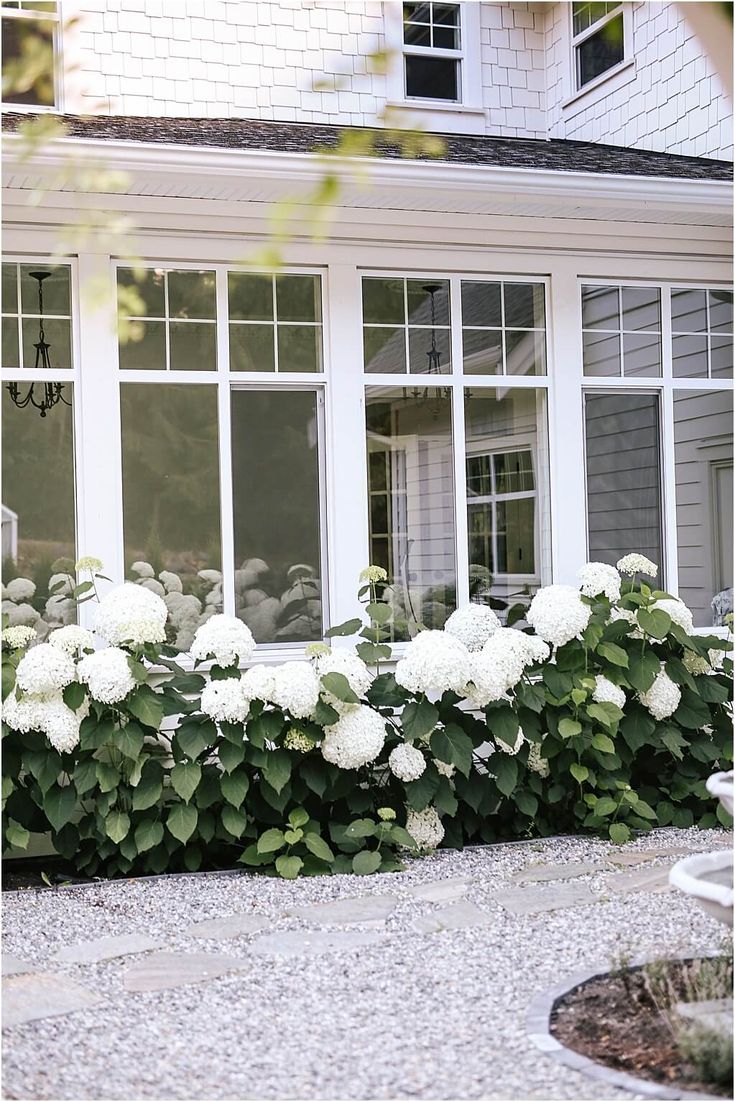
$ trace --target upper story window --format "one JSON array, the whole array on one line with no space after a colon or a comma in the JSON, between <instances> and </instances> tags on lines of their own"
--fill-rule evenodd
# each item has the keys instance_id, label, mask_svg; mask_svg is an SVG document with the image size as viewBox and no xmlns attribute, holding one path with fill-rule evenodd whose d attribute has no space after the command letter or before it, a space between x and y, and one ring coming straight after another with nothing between
<instances>
[{"instance_id":1,"label":"upper story window","mask_svg":"<svg viewBox=\"0 0 735 1102\"><path fill-rule=\"evenodd\" d=\"M606 0L606 2L573 2L572 7L572 45L574 60L576 89L580 90L596 80L625 60L625 24L623 4L614 0Z\"/></svg>"},{"instance_id":2,"label":"upper story window","mask_svg":"<svg viewBox=\"0 0 735 1102\"><path fill-rule=\"evenodd\" d=\"M430 3L403 3L403 50L405 95L407 99L422 99L462 102L462 67L463 61L460 4Z\"/></svg>"},{"instance_id":3,"label":"upper story window","mask_svg":"<svg viewBox=\"0 0 735 1102\"><path fill-rule=\"evenodd\" d=\"M59 6L57 0L2 0L1 10L2 20L2 100L6 104L51 108L59 106L58 84L59 30Z\"/></svg>"}]
</instances>

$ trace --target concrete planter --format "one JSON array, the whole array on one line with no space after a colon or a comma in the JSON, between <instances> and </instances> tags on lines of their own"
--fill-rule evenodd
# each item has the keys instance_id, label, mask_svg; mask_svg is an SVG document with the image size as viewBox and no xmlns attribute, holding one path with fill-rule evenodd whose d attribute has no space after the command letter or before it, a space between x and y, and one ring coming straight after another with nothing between
<instances>
[{"instance_id":1,"label":"concrete planter","mask_svg":"<svg viewBox=\"0 0 735 1102\"><path fill-rule=\"evenodd\" d=\"M733 859L731 851L718 851L713 853L692 855L677 862L671 870L669 877L671 885L691 896L708 912L724 924L733 927Z\"/></svg>"}]
</instances>

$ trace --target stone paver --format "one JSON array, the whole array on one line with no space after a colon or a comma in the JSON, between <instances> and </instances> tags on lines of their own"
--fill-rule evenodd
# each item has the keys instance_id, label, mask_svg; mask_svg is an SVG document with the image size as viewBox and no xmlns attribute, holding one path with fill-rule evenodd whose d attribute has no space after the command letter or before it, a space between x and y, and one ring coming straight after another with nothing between
<instances>
[{"instance_id":1,"label":"stone paver","mask_svg":"<svg viewBox=\"0 0 735 1102\"><path fill-rule=\"evenodd\" d=\"M39 967L23 960L13 954L3 951L2 956L2 976L9 976L30 973L39 971Z\"/></svg>"},{"instance_id":2,"label":"stone paver","mask_svg":"<svg viewBox=\"0 0 735 1102\"><path fill-rule=\"evenodd\" d=\"M338 925L371 922L382 922L397 906L397 897L386 895L368 895L341 899L291 909L287 912L291 915L321 924Z\"/></svg>"},{"instance_id":3,"label":"stone paver","mask_svg":"<svg viewBox=\"0 0 735 1102\"><path fill-rule=\"evenodd\" d=\"M146 952L162 948L162 943L145 934L133 933L106 937L62 947L51 959L55 961L66 963L92 964L129 955Z\"/></svg>"},{"instance_id":4,"label":"stone paver","mask_svg":"<svg viewBox=\"0 0 735 1102\"><path fill-rule=\"evenodd\" d=\"M410 886L406 890L416 898L434 903L448 902L460 898L466 894L470 881L464 878L448 878L443 880L433 881L423 884Z\"/></svg>"},{"instance_id":5,"label":"stone paver","mask_svg":"<svg viewBox=\"0 0 735 1102\"><path fill-rule=\"evenodd\" d=\"M276 933L256 939L249 947L250 952L266 955L275 955L289 957L310 956L339 951L360 949L365 946L373 945L385 940L384 935L377 932L361 931L317 931L291 930Z\"/></svg>"},{"instance_id":6,"label":"stone paver","mask_svg":"<svg viewBox=\"0 0 735 1102\"><path fill-rule=\"evenodd\" d=\"M598 902L600 897L593 892L588 885L570 883L559 887L538 889L530 887L520 887L496 893L492 899L504 908L516 914L532 914L586 905Z\"/></svg>"},{"instance_id":7,"label":"stone paver","mask_svg":"<svg viewBox=\"0 0 735 1102\"><path fill-rule=\"evenodd\" d=\"M667 892L672 890L669 880L669 874L671 866L667 865L662 867L650 868L641 868L625 873L619 873L609 877L606 882L606 889L618 892L630 892L641 891L659 893Z\"/></svg>"},{"instance_id":8,"label":"stone paver","mask_svg":"<svg viewBox=\"0 0 735 1102\"><path fill-rule=\"evenodd\" d=\"M36 973L11 976L2 982L2 1020L4 1028L21 1025L41 1019L65 1014L94 1007L103 1001L101 997L65 975Z\"/></svg>"},{"instance_id":9,"label":"stone paver","mask_svg":"<svg viewBox=\"0 0 735 1102\"><path fill-rule=\"evenodd\" d=\"M259 932L272 926L272 920L261 916L242 914L234 914L220 918L216 918L194 923L184 928L183 933L190 936L218 940L222 940Z\"/></svg>"},{"instance_id":10,"label":"stone paver","mask_svg":"<svg viewBox=\"0 0 735 1102\"><path fill-rule=\"evenodd\" d=\"M523 870L513 878L518 884L532 883L539 883L570 879L599 872L603 869L604 865L598 864L576 862L567 864L532 867Z\"/></svg>"},{"instance_id":11,"label":"stone paver","mask_svg":"<svg viewBox=\"0 0 735 1102\"><path fill-rule=\"evenodd\" d=\"M166 990L217 978L229 972L241 970L248 966L246 961L221 954L195 953L158 953L147 958L130 969L123 978L123 986L127 992L137 993Z\"/></svg>"},{"instance_id":12,"label":"stone paver","mask_svg":"<svg viewBox=\"0 0 735 1102\"><path fill-rule=\"evenodd\" d=\"M491 926L496 921L492 916L470 901L461 901L445 907L439 908L430 915L416 919L414 927L418 933L434 933L446 930L453 930Z\"/></svg>"}]
</instances>

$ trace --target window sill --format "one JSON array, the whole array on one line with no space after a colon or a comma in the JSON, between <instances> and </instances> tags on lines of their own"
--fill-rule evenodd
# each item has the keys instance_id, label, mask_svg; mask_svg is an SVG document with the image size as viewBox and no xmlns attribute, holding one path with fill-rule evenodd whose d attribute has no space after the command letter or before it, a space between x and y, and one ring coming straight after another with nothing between
<instances>
[{"instance_id":1,"label":"window sill","mask_svg":"<svg viewBox=\"0 0 735 1102\"><path fill-rule=\"evenodd\" d=\"M39 105L24 103L7 103L3 102L1 106L4 113L43 114L51 114L58 115L62 114L61 107L54 105Z\"/></svg>"},{"instance_id":2,"label":"window sill","mask_svg":"<svg viewBox=\"0 0 735 1102\"><path fill-rule=\"evenodd\" d=\"M611 94L634 80L637 76L635 58L630 58L621 62L562 102L562 112L567 117L573 117L601 99Z\"/></svg>"},{"instance_id":3,"label":"window sill","mask_svg":"<svg viewBox=\"0 0 735 1102\"><path fill-rule=\"evenodd\" d=\"M387 120L389 124L411 126L412 122L411 116L415 115L426 129L441 132L485 134L487 110L481 106L435 100L394 99L387 101L386 106L390 112L399 112L404 116L403 120Z\"/></svg>"}]
</instances>

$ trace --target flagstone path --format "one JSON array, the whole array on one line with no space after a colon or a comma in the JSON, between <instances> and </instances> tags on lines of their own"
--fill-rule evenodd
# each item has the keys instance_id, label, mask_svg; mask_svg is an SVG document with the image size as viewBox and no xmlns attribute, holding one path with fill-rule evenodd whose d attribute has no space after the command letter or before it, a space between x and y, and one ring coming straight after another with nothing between
<instances>
[{"instance_id":1,"label":"flagstone path","mask_svg":"<svg viewBox=\"0 0 735 1102\"><path fill-rule=\"evenodd\" d=\"M668 869L681 854L728 846L726 832L666 829L621 849L595 840L565 838L437 853L397 874L366 878L344 876L288 882L248 874L155 878L5 894L3 912L4 1097L10 1099L611 1099L636 1097L563 1067L534 1048L524 1029L526 1010L533 997L586 965L614 965L622 956L718 949L722 927L668 884Z\"/></svg>"}]
</instances>

